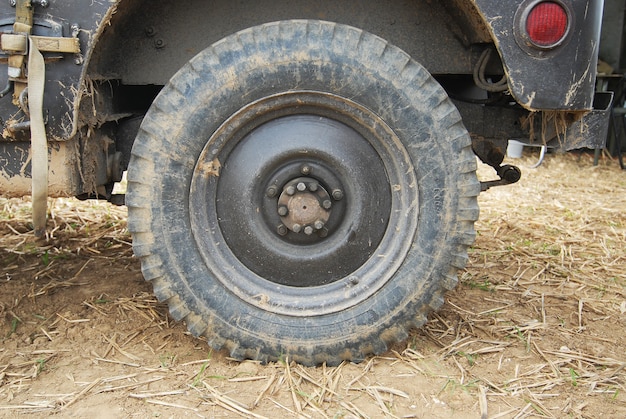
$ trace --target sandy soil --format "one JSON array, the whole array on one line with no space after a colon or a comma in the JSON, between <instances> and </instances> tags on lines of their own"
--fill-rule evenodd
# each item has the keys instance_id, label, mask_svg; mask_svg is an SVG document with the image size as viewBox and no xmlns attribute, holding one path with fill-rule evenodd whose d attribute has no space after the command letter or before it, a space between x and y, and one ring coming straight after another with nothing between
<instances>
[{"instance_id":1,"label":"sandy soil","mask_svg":"<svg viewBox=\"0 0 626 419\"><path fill-rule=\"evenodd\" d=\"M51 202L50 240L36 242L29 231L29 202L0 199L0 417L180 417L441 418L600 418L626 417L626 177L615 161L605 158L596 168L588 155L549 156L537 170L530 167L537 155L531 154L514 162L522 167L525 177L516 185L491 189L480 197L482 214L477 226L479 235L458 288L448 294L443 308L430 316L428 324L388 353L359 364L311 368L285 363L265 365L230 360L223 354L210 351L206 343L187 334L185 326L169 319L166 307L156 301L142 276L125 227L125 210L100 203L58 199ZM481 178L490 177L489 171L481 168Z\"/></svg>"}]
</instances>

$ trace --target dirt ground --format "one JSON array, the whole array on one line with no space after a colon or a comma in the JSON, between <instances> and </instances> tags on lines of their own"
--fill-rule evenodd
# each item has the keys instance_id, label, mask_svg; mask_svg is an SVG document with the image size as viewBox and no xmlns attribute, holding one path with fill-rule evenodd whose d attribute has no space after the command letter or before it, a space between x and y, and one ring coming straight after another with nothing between
<instances>
[{"instance_id":1,"label":"dirt ground","mask_svg":"<svg viewBox=\"0 0 626 419\"><path fill-rule=\"evenodd\" d=\"M165 306L156 301L141 274L138 260L133 255L123 209L99 203L59 199L51 201L49 241L36 241L29 230L30 205L24 200L0 200L0 417L174 417L433 418L626 418L626 177L615 161L605 157L594 168L590 154L549 155L539 168L529 168L538 157L532 151L513 163L520 165L525 176L518 184L489 190L480 196L481 218L476 227L479 234L458 288L448 294L443 308L429 317L429 322L388 353L359 364L311 368L283 362L267 365L229 360L225 354L210 351L206 343L187 334L185 326L170 319ZM481 167L480 178L490 177L489 171Z\"/></svg>"}]
</instances>

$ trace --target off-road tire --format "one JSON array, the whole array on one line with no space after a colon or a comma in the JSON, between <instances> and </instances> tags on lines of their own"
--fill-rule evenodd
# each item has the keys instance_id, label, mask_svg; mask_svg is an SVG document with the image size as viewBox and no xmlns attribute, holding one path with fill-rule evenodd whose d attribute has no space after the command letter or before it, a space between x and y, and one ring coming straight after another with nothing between
<instances>
[{"instance_id":1,"label":"off-road tire","mask_svg":"<svg viewBox=\"0 0 626 419\"><path fill-rule=\"evenodd\" d=\"M429 312L442 306L444 291L454 288L474 238L473 222L478 218L477 196L480 191L470 138L454 105L433 77L407 54L378 37L351 27L327 22L294 20L265 24L226 37L190 60L165 86L145 116L133 147L128 176L127 202L134 252L141 260L143 276L152 283L157 297L168 304L173 319L184 320L192 334L205 337L214 349L226 348L233 358L267 361L287 358L308 365L363 360L367 355L384 353L391 344L406 339L409 330L423 324ZM315 207L316 214L327 217L328 231L310 228L306 236L292 224L276 233L276 199L290 199L283 179L298 166L309 183L319 181L320 188L299 197L308 199L333 194L333 181L344 188L331 198L332 210ZM283 124L291 134L281 134ZM278 190L271 191L275 177Z\"/></svg>"}]
</instances>

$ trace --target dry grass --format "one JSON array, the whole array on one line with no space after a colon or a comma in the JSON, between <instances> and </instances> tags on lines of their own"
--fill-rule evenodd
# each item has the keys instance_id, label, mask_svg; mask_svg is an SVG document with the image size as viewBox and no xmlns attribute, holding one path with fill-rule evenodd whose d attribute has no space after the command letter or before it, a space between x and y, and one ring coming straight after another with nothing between
<instances>
[{"instance_id":1,"label":"dry grass","mask_svg":"<svg viewBox=\"0 0 626 419\"><path fill-rule=\"evenodd\" d=\"M616 400L624 389L626 358L623 334L626 308L626 175L614 161L603 159L598 167L591 165L591 156L570 154L563 156L549 156L543 167L526 171L526 179L509 190L505 188L490 191L481 198L481 219L476 228L481 234L472 253L471 263L463 275L462 283L484 290L484 300L491 304L480 313L455 305L454 296L451 303L473 336L464 342L463 352L469 356L490 351L499 351L516 340L524 345L524 356L533 362L516 363L511 376L496 382L497 372L504 370L502 356L498 357L498 369L475 378L488 388L487 397L505 400L513 395L527 397L526 410L533 410L530 414L548 417L583 416L589 401L565 396L562 389L584 389L585 396L605 394L607 400ZM550 399L564 401L560 410L551 409ZM535 156L529 156L521 164L530 167ZM474 336L481 336L490 342L475 341Z\"/></svg>"},{"instance_id":2,"label":"dry grass","mask_svg":"<svg viewBox=\"0 0 626 419\"><path fill-rule=\"evenodd\" d=\"M540 168L524 170L524 178L518 185L491 189L480 197L482 215L477 227L479 235L458 289L448 294L446 304L407 342L387 354L358 365L346 363L334 368L306 368L288 361L263 366L253 362L235 363L221 354L212 354L169 319L165 308L146 290L111 298L104 292L81 297L79 310L56 309L53 316L23 318L35 301L92 288L93 269L121 264L138 272L137 261L132 258L124 210L101 204L59 199L51 202L51 227L48 241L37 242L29 233L28 202L0 199L0 265L7 283L13 285L21 277L27 291L0 299L0 312L5 319L0 338L0 413L77 415L77 406L97 406L107 396L106 403L124 405L128 416L151 410L174 416L215 417L373 418L378 417L471 417L490 418L623 417L626 413L626 337L626 176L612 160L603 159L598 167L592 167L590 157L571 155L549 157ZM98 328L81 361L93 371L87 375L64 364L74 350L64 342L72 331L111 323L118 326ZM529 168L536 156L530 155L515 163ZM41 384L55 379L61 392ZM483 167L481 177L492 176ZM19 334L27 323L29 333Z\"/></svg>"}]
</instances>

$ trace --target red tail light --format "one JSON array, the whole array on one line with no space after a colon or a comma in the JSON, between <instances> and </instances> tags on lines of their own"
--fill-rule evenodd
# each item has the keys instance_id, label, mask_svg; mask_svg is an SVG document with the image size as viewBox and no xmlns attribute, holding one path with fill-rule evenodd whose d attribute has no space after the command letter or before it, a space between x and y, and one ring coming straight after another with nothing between
<instances>
[{"instance_id":1,"label":"red tail light","mask_svg":"<svg viewBox=\"0 0 626 419\"><path fill-rule=\"evenodd\" d=\"M526 22L526 30L529 40L536 46L544 48L548 48L558 44L566 37L569 26L569 20L567 11L561 3L547 1L536 4L528 14Z\"/></svg>"}]
</instances>

